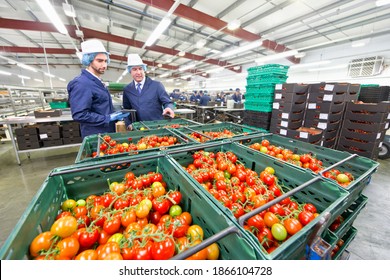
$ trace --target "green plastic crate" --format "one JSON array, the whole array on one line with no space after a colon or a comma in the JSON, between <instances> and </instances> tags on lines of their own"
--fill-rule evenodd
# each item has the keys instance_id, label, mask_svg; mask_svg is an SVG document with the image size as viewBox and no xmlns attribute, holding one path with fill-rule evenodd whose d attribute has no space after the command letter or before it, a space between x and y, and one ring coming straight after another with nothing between
<instances>
[{"instance_id":1,"label":"green plastic crate","mask_svg":"<svg viewBox=\"0 0 390 280\"><path fill-rule=\"evenodd\" d=\"M253 101L247 100L249 101L245 101L244 106L245 110L248 110L260 112L272 112L273 108L272 109L273 102L269 102Z\"/></svg>"},{"instance_id":2,"label":"green plastic crate","mask_svg":"<svg viewBox=\"0 0 390 280\"><path fill-rule=\"evenodd\" d=\"M265 139L269 140L271 144L289 149L297 154L313 154L318 159L322 161L324 167L329 167L351 156L351 154L347 152L335 150L328 148L293 139L278 135L273 134L271 135L267 135L255 137L246 140L240 141L241 144L249 148L251 144L258 142L258 143ZM335 167L335 168L345 172L349 172L353 175L355 180L350 183L347 187L342 187L350 193L348 197L348 202L347 207L349 205L358 198L364 188L369 182L373 173L375 173L379 165L379 163L365 157L357 156ZM291 165L300 169L304 169L292 164ZM334 181L332 179L326 178L326 180Z\"/></svg>"},{"instance_id":3,"label":"green plastic crate","mask_svg":"<svg viewBox=\"0 0 390 280\"><path fill-rule=\"evenodd\" d=\"M258 66L248 68L247 70L249 75L256 75L256 74L264 72L268 74L269 73L275 73L286 74L289 68L289 66L282 65L278 64L268 64L264 65Z\"/></svg>"},{"instance_id":4,"label":"green plastic crate","mask_svg":"<svg viewBox=\"0 0 390 280\"><path fill-rule=\"evenodd\" d=\"M69 106L68 102L49 102L50 108L53 109L58 109L69 108Z\"/></svg>"},{"instance_id":5,"label":"green plastic crate","mask_svg":"<svg viewBox=\"0 0 390 280\"><path fill-rule=\"evenodd\" d=\"M334 232L334 234L340 238L345 234L352 225L355 220L363 208L367 205L368 199L367 197L362 194L340 215L343 217L343 221L340 225Z\"/></svg>"},{"instance_id":6,"label":"green plastic crate","mask_svg":"<svg viewBox=\"0 0 390 280\"><path fill-rule=\"evenodd\" d=\"M200 123L190 120L178 118L174 118L174 119L163 120L149 121L136 122L132 124L134 130L139 130L152 129L169 128L169 129L183 126L187 126L200 125Z\"/></svg>"},{"instance_id":7,"label":"green plastic crate","mask_svg":"<svg viewBox=\"0 0 390 280\"><path fill-rule=\"evenodd\" d=\"M108 172L102 172L99 165L76 165L54 169L44 182L34 197L4 244L0 251L0 258L17 260L28 259L29 244L40 232L49 230L57 215L63 201L69 198L76 199L84 199L91 194L101 194L108 190L107 183L108 178L112 181L121 181L126 173L132 170L137 176L153 171L161 172L169 190L180 190L182 194L182 200L181 205L183 210L191 213L194 224L200 225L204 230L205 239L227 228L235 226L223 213L186 179L166 157L161 156L152 159L132 161L130 168ZM252 248L249 240L244 236L240 236L238 228L236 233L229 234L217 241L220 251L220 258L225 260L232 259L259 259L260 255Z\"/></svg>"},{"instance_id":8,"label":"green plastic crate","mask_svg":"<svg viewBox=\"0 0 390 280\"><path fill-rule=\"evenodd\" d=\"M177 144L169 146L162 146L154 148L142 150L132 151L124 153L110 154L96 157L92 158L92 153L98 151L99 142L99 135L96 134L85 137L79 150L76 158L75 163L90 162L96 162L114 158L125 158L131 156L141 156L144 154L152 152L157 152L161 150L169 149L175 146L190 145L196 143L195 141L189 138L185 138L181 135L169 129L164 128L162 129L156 129L137 131L133 131L122 133L108 133L100 136L109 135L114 140L121 143L125 142L128 143L136 143L142 138L154 135L161 137L164 136L172 136L177 137Z\"/></svg>"},{"instance_id":9,"label":"green plastic crate","mask_svg":"<svg viewBox=\"0 0 390 280\"><path fill-rule=\"evenodd\" d=\"M358 230L352 226L351 226L346 233L342 238L344 240L344 244L334 256L333 259L335 260L339 260L350 244L354 239L356 237Z\"/></svg>"},{"instance_id":10,"label":"green plastic crate","mask_svg":"<svg viewBox=\"0 0 390 280\"><path fill-rule=\"evenodd\" d=\"M260 94L258 93L267 94L274 94L275 88L275 86L265 86L251 85L247 85L246 88L245 98L248 98L246 97L251 95L249 94Z\"/></svg>"},{"instance_id":11,"label":"green plastic crate","mask_svg":"<svg viewBox=\"0 0 390 280\"><path fill-rule=\"evenodd\" d=\"M225 152L230 151L237 155L239 161L259 174L267 166L274 167L276 175L285 192L295 188L312 179L318 177L316 181L304 189L294 194L293 197L300 202L313 203L320 214L316 219L307 225L300 231L292 236L270 254L266 253L261 247L256 237L248 231L245 232L252 241L255 248L263 255L264 259L304 259L307 242L316 224L327 212L331 213L333 219L344 204L348 194L346 190L341 189L335 184L329 181L319 177L306 170L300 170L277 160L255 152L245 148L235 143L222 143L220 144L207 147L205 144L186 148L186 151L176 152L173 150L167 152L172 160L205 195L214 202L217 207L238 226L240 226L231 211L218 201L206 190L188 173L182 168L193 162L192 154L196 151L201 150L215 153L219 151Z\"/></svg>"},{"instance_id":12,"label":"green plastic crate","mask_svg":"<svg viewBox=\"0 0 390 280\"><path fill-rule=\"evenodd\" d=\"M181 127L173 130L180 132L183 136L193 139L189 135L195 131L200 133L209 132L221 132L226 129L233 133L235 135L231 138L242 136L248 134L261 134L261 130L259 128L255 128L244 125L237 124L228 122L220 122L222 123L209 124L205 124L196 126L186 127ZM206 142L212 141L224 139L225 138L215 138L210 140Z\"/></svg>"}]
</instances>

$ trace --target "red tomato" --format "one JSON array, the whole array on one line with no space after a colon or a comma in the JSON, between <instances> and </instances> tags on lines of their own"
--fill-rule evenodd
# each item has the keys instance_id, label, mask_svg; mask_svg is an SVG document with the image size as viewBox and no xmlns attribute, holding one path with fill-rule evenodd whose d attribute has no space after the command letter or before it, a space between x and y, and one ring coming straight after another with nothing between
<instances>
[{"instance_id":1,"label":"red tomato","mask_svg":"<svg viewBox=\"0 0 390 280\"><path fill-rule=\"evenodd\" d=\"M54 234L49 231L47 231L41 233L34 238L30 245L30 255L33 257L37 257L41 251L45 251L49 250L55 240L53 240Z\"/></svg>"},{"instance_id":2,"label":"red tomato","mask_svg":"<svg viewBox=\"0 0 390 280\"><path fill-rule=\"evenodd\" d=\"M298 231L302 229L302 225L298 219L292 218L287 218L287 219L283 221L285 227L288 233L288 234L293 235L298 232Z\"/></svg>"},{"instance_id":3,"label":"red tomato","mask_svg":"<svg viewBox=\"0 0 390 280\"><path fill-rule=\"evenodd\" d=\"M154 260L166 260L172 258L175 253L175 243L172 238L167 237L165 240L158 242L154 242L151 249L151 255Z\"/></svg>"},{"instance_id":4,"label":"red tomato","mask_svg":"<svg viewBox=\"0 0 390 280\"><path fill-rule=\"evenodd\" d=\"M302 225L304 226L311 222L311 221L315 219L315 217L313 213L309 211L304 210L299 213L298 218Z\"/></svg>"}]
</instances>

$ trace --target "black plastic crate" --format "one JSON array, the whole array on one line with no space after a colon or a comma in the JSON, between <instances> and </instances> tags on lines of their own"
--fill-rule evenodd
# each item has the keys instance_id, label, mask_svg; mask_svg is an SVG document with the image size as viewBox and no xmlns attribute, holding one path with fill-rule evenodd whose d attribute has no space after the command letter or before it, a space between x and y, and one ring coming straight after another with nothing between
<instances>
[{"instance_id":1,"label":"black plastic crate","mask_svg":"<svg viewBox=\"0 0 390 280\"><path fill-rule=\"evenodd\" d=\"M274 109L272 111L272 118L286 119L291 120L303 120L304 118L305 111L303 110L294 111L288 112L283 112L282 110Z\"/></svg>"}]
</instances>

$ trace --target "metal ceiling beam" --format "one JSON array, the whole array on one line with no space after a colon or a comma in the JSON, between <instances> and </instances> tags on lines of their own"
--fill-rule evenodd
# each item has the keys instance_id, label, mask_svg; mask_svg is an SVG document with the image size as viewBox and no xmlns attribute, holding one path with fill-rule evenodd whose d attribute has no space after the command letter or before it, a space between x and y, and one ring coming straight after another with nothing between
<instances>
[{"instance_id":1,"label":"metal ceiling beam","mask_svg":"<svg viewBox=\"0 0 390 280\"><path fill-rule=\"evenodd\" d=\"M216 30L220 30L225 33L232 36L239 38L246 41L251 41L260 40L261 36L257 34L252 33L242 28L232 31L226 28L227 22L221 20L217 18L182 4L180 4L177 8L173 14L175 15L208 27ZM147 0L137 0L137 1L150 6L166 11L168 11L175 1L172 0L163 0L159 1ZM288 50L290 49L286 47L273 41L267 40L263 46L277 52ZM294 63L299 63L301 60L294 57L290 57L286 59L288 59ZM274 49L273 46L278 46Z\"/></svg>"},{"instance_id":2,"label":"metal ceiling beam","mask_svg":"<svg viewBox=\"0 0 390 280\"><path fill-rule=\"evenodd\" d=\"M33 31L48 32L58 32L52 24L46 23L29 21L0 18L0 28L16 29ZM138 48L142 48L144 42L110 34L82 27L79 28L84 34L84 38L95 38L104 40L109 42L113 42L121 44ZM228 62L215 59L207 59L207 57L197 55L189 53L187 53L182 57L192 60L203 61L207 63L216 65L220 66L224 66L228 69L237 73L241 73L241 70L234 70L232 66L230 67ZM168 54L176 56L180 51L160 46L152 45L154 46L144 48L153 51ZM80 39L76 34L76 27L72 25L68 25L67 28L70 36L78 40Z\"/></svg>"}]
</instances>

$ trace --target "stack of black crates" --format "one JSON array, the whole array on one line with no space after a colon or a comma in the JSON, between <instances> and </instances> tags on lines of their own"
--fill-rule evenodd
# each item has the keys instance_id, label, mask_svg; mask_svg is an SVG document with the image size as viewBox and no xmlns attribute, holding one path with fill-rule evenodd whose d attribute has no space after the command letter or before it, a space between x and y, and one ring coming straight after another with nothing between
<instances>
[{"instance_id":1,"label":"stack of black crates","mask_svg":"<svg viewBox=\"0 0 390 280\"><path fill-rule=\"evenodd\" d=\"M345 115L337 146L337 150L345 151L367 157L376 160L378 156L380 146L384 139L386 131L389 127L390 109L390 102L372 103L360 103L349 102L346 106Z\"/></svg>"},{"instance_id":2,"label":"stack of black crates","mask_svg":"<svg viewBox=\"0 0 390 280\"><path fill-rule=\"evenodd\" d=\"M271 122L270 128L270 132L293 138L300 138L299 134L303 135L298 129L302 127L304 119L308 90L308 84L285 83L275 85L275 94L274 98ZM312 137L302 138L303 142L304 141L313 143L321 139L313 139Z\"/></svg>"},{"instance_id":3,"label":"stack of black crates","mask_svg":"<svg viewBox=\"0 0 390 280\"><path fill-rule=\"evenodd\" d=\"M41 123L37 125L27 126L20 128L15 128L16 140L18 145L18 149L20 150L37 149L43 147L48 147L65 145L70 144L81 143L82 141L79 124L76 122L65 122L61 124L53 123Z\"/></svg>"},{"instance_id":4,"label":"stack of black crates","mask_svg":"<svg viewBox=\"0 0 390 280\"><path fill-rule=\"evenodd\" d=\"M378 103L384 101L390 101L390 86L366 86L362 85L359 95L358 100L363 102L366 103Z\"/></svg>"},{"instance_id":5,"label":"stack of black crates","mask_svg":"<svg viewBox=\"0 0 390 280\"><path fill-rule=\"evenodd\" d=\"M341 83L319 83L317 84L310 84L308 88L308 93L307 108L305 113L304 126L323 130L323 133L321 141L321 145L328 148L335 148L339 131L342 124L346 102L351 101L357 101L360 86L359 84Z\"/></svg>"},{"instance_id":6,"label":"stack of black crates","mask_svg":"<svg viewBox=\"0 0 390 280\"><path fill-rule=\"evenodd\" d=\"M289 67L287 66L276 64L268 64L265 65L248 68L247 84L246 88L244 108L244 117L243 124L269 130L272 112L272 106L274 98L275 89L275 85L283 83L287 80L287 72Z\"/></svg>"}]
</instances>

